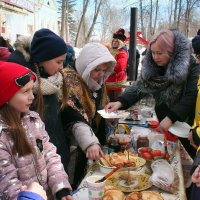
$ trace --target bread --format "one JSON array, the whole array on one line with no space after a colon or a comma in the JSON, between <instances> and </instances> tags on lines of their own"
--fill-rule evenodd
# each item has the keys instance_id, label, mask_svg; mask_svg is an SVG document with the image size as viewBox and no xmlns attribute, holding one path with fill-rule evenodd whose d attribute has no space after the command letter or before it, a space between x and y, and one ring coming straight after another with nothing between
<instances>
[{"instance_id":1,"label":"bread","mask_svg":"<svg viewBox=\"0 0 200 200\"><path fill-rule=\"evenodd\" d=\"M125 167L135 167L136 165L136 160L137 154L130 152L129 151L129 155L127 151L122 152L106 154L105 156L99 159L102 164L107 167L111 167L120 166L118 165ZM129 160L128 161L128 156L129 158Z\"/></svg>"},{"instance_id":2,"label":"bread","mask_svg":"<svg viewBox=\"0 0 200 200\"><path fill-rule=\"evenodd\" d=\"M102 157L101 156L100 160L103 165L107 167L110 167L110 165L106 159Z\"/></svg>"},{"instance_id":3,"label":"bread","mask_svg":"<svg viewBox=\"0 0 200 200\"><path fill-rule=\"evenodd\" d=\"M124 199L127 200L144 200L142 198L142 194L139 192L134 192L130 194Z\"/></svg>"},{"instance_id":4,"label":"bread","mask_svg":"<svg viewBox=\"0 0 200 200\"><path fill-rule=\"evenodd\" d=\"M125 196L126 195L122 194L124 193L118 190L107 190L104 194L103 199L101 200L124 200Z\"/></svg>"},{"instance_id":5,"label":"bread","mask_svg":"<svg viewBox=\"0 0 200 200\"><path fill-rule=\"evenodd\" d=\"M141 192L134 192L128 195L125 199L126 200L164 200L159 193L150 191L145 191Z\"/></svg>"}]
</instances>

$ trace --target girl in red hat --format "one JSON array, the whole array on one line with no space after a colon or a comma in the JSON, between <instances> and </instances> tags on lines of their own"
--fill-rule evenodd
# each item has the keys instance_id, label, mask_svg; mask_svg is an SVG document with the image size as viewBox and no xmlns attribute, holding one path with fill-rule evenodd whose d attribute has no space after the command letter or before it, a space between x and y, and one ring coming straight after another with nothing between
<instances>
[{"instance_id":1,"label":"girl in red hat","mask_svg":"<svg viewBox=\"0 0 200 200\"><path fill-rule=\"evenodd\" d=\"M43 187L47 193L48 199L53 199L55 198L65 200L70 200L74 199L70 195L71 186L68 181L68 177L65 172L59 156L56 152L55 146L49 142L49 137L45 129L44 124L37 113L29 110L34 98L33 93L33 88L35 76L29 69L17 64L5 62L0 62L0 83L1 87L0 94L0 192L6 199L15 199L19 193L22 186L29 186L34 182L38 182Z\"/></svg>"}]
</instances>

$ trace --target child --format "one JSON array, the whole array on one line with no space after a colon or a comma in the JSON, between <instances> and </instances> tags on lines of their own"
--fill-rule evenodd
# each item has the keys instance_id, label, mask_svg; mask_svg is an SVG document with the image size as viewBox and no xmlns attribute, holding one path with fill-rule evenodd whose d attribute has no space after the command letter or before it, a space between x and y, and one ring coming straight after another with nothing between
<instances>
[{"instance_id":1,"label":"child","mask_svg":"<svg viewBox=\"0 0 200 200\"><path fill-rule=\"evenodd\" d=\"M67 48L66 44L63 39L50 30L44 28L35 32L31 44L31 59L34 64L31 69L37 74L37 79L34 85L34 90L33 90L35 97L34 106L33 110L39 113L43 120L45 124L46 130L50 138L50 142L52 142L57 148L57 153L61 156L61 160L65 170L67 173L67 167L69 160L69 145L66 136L65 136L61 120L60 113L61 108L66 104L67 92L67 88L64 86L62 90L63 80L61 69L63 68L63 63L66 57ZM59 98L62 101L60 106Z\"/></svg>"},{"instance_id":2,"label":"child","mask_svg":"<svg viewBox=\"0 0 200 200\"><path fill-rule=\"evenodd\" d=\"M96 111L101 109L107 104L108 100L104 81L113 71L116 61L105 46L99 43L88 43L83 48L76 60L75 65L75 69L69 67L69 66L63 69L66 85L69 91L68 105L62 113L63 124L67 135L69 139L72 151L71 152L69 172L69 178L71 185L73 182L73 187L76 188L85 174L87 159L96 160L104 155L99 145L106 145L106 122Z\"/></svg>"},{"instance_id":3,"label":"child","mask_svg":"<svg viewBox=\"0 0 200 200\"><path fill-rule=\"evenodd\" d=\"M28 110L34 98L32 91L35 78L35 76L29 69L14 63L0 62L0 83L1 87L0 94L0 169L0 193L9 199L16 199L21 187L25 185L27 187L34 182L39 182L43 187L47 193L48 199L54 199L55 197L58 199L72 200L73 198L69 195L70 193L71 187L68 181L68 177L65 172L59 156L56 152L55 146L49 142L49 137L45 129L44 124L41 120L38 114Z\"/></svg>"}]
</instances>

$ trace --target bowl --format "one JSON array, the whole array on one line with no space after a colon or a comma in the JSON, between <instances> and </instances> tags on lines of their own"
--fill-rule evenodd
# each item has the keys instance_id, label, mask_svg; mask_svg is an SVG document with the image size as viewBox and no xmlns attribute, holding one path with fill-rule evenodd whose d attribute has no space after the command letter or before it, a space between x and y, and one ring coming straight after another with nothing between
<instances>
[{"instance_id":1,"label":"bowl","mask_svg":"<svg viewBox=\"0 0 200 200\"><path fill-rule=\"evenodd\" d=\"M98 162L100 171L105 174L106 174L110 172L117 167L114 166L110 167L109 167L101 164L99 160Z\"/></svg>"},{"instance_id":2,"label":"bowl","mask_svg":"<svg viewBox=\"0 0 200 200\"><path fill-rule=\"evenodd\" d=\"M135 170L145 165L146 161L146 160L140 157L135 153L133 152L129 152L129 156L130 160L128 160L128 152L126 151L124 152L122 154L122 152L106 154L104 158L100 158L100 159L98 162L100 170L103 173L108 173L114 169L119 165L123 165L122 166L119 170L119 171L124 170L130 169L131 170ZM115 159L116 163L112 163ZM119 161L118 159L119 157Z\"/></svg>"}]
</instances>

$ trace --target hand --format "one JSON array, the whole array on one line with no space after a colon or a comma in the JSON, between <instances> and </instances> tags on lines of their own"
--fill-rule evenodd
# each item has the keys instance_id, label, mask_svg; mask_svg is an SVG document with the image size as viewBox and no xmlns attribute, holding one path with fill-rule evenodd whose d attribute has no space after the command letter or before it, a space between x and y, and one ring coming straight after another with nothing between
<instances>
[{"instance_id":1,"label":"hand","mask_svg":"<svg viewBox=\"0 0 200 200\"><path fill-rule=\"evenodd\" d=\"M34 182L29 185L29 186L25 188L25 186L22 186L26 189L25 190L33 192L38 194L43 197L43 199L47 200L46 192L40 184L36 182Z\"/></svg>"},{"instance_id":2,"label":"hand","mask_svg":"<svg viewBox=\"0 0 200 200\"><path fill-rule=\"evenodd\" d=\"M159 127L161 130L168 130L169 128L172 124L172 122L170 118L168 117L166 117L160 122Z\"/></svg>"},{"instance_id":3,"label":"hand","mask_svg":"<svg viewBox=\"0 0 200 200\"><path fill-rule=\"evenodd\" d=\"M200 187L200 166L198 166L195 170L193 174L192 175L192 182L197 184L195 185L198 187Z\"/></svg>"},{"instance_id":4,"label":"hand","mask_svg":"<svg viewBox=\"0 0 200 200\"><path fill-rule=\"evenodd\" d=\"M104 157L104 153L103 152L98 144L94 144L90 146L89 146L86 151L86 157L91 160L96 160L100 158L100 157Z\"/></svg>"},{"instance_id":5,"label":"hand","mask_svg":"<svg viewBox=\"0 0 200 200\"><path fill-rule=\"evenodd\" d=\"M190 146L191 144L196 150L198 148L194 142L192 134L192 131L190 131L188 138L190 142Z\"/></svg>"},{"instance_id":6,"label":"hand","mask_svg":"<svg viewBox=\"0 0 200 200\"><path fill-rule=\"evenodd\" d=\"M105 111L109 113L112 112L113 112L117 110L122 107L122 106L121 102L117 101L118 102L111 102L106 105L104 109L105 109Z\"/></svg>"},{"instance_id":7,"label":"hand","mask_svg":"<svg viewBox=\"0 0 200 200\"><path fill-rule=\"evenodd\" d=\"M69 195L62 197L61 200L73 200L73 197Z\"/></svg>"}]
</instances>

